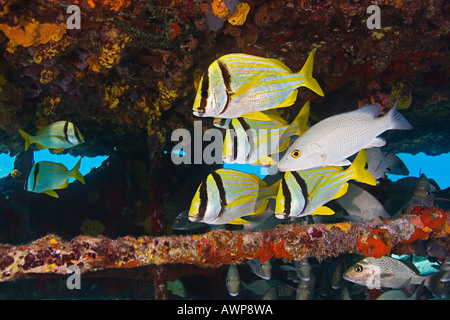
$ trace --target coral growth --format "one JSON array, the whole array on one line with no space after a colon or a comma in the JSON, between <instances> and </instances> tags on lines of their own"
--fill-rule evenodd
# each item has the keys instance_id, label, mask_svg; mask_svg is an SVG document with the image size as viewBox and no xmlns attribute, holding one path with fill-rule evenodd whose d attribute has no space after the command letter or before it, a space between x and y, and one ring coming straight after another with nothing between
<instances>
[{"instance_id":1,"label":"coral growth","mask_svg":"<svg viewBox=\"0 0 450 320\"><path fill-rule=\"evenodd\" d=\"M6 24L0 24L0 30L2 30L8 39L14 43L25 47L36 46L40 44L44 44L50 41L57 42L61 40L66 31L66 24L59 24L41 23L32 18L30 19L25 19L15 26L10 26Z\"/></svg>"},{"instance_id":2,"label":"coral growth","mask_svg":"<svg viewBox=\"0 0 450 320\"><path fill-rule=\"evenodd\" d=\"M228 22L233 25L243 25L247 18L247 16L250 10L250 6L246 3L242 2L238 4L236 9L234 13L228 18Z\"/></svg>"}]
</instances>

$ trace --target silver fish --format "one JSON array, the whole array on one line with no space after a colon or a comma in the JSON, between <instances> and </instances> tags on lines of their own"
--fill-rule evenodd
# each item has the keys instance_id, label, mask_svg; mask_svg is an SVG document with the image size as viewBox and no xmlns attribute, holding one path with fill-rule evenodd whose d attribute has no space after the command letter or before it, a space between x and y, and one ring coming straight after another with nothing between
<instances>
[{"instance_id":1,"label":"silver fish","mask_svg":"<svg viewBox=\"0 0 450 320\"><path fill-rule=\"evenodd\" d=\"M394 129L401 130L408 130L413 128L408 121L397 111L396 105L385 115L381 117L377 117L380 109L379 105L368 105L359 109L345 113L332 116L317 123L303 133L287 150L283 158L279 160L278 167L280 171L291 171L304 170L317 167L326 166L342 166L351 165L347 158L363 149L383 146L386 142L383 138L379 137L383 132Z\"/></svg>"},{"instance_id":2,"label":"silver fish","mask_svg":"<svg viewBox=\"0 0 450 320\"><path fill-rule=\"evenodd\" d=\"M296 289L296 300L308 300L312 299L314 293L314 289L315 279L313 275L309 280L305 280L301 279Z\"/></svg>"},{"instance_id":3,"label":"silver fish","mask_svg":"<svg viewBox=\"0 0 450 320\"><path fill-rule=\"evenodd\" d=\"M278 287L274 286L270 288L266 292L261 299L262 300L277 300L278 298L277 288Z\"/></svg>"},{"instance_id":4,"label":"silver fish","mask_svg":"<svg viewBox=\"0 0 450 320\"><path fill-rule=\"evenodd\" d=\"M424 281L422 281L421 285L418 287L412 295L408 297L406 294L403 290L390 290L383 293L375 299L378 300L419 300L421 295L423 291L424 283Z\"/></svg>"},{"instance_id":5,"label":"silver fish","mask_svg":"<svg viewBox=\"0 0 450 320\"><path fill-rule=\"evenodd\" d=\"M362 221L370 221L378 217L385 218L389 218L391 217L386 211L381 203L372 195L368 192L353 183L349 183L347 192L341 197L336 200L347 212L350 215L359 217Z\"/></svg>"},{"instance_id":6,"label":"silver fish","mask_svg":"<svg viewBox=\"0 0 450 320\"><path fill-rule=\"evenodd\" d=\"M259 259L254 259L250 260L249 265L251 268L252 272L261 278L265 280L270 280L271 278L272 270L272 266L270 262L270 260L267 260L263 263L261 263Z\"/></svg>"},{"instance_id":7,"label":"silver fish","mask_svg":"<svg viewBox=\"0 0 450 320\"><path fill-rule=\"evenodd\" d=\"M394 154L386 152L377 147L367 149L367 157L368 171L372 173L372 174L376 180L386 177L386 173L400 175L409 175L409 171L406 166L400 158Z\"/></svg>"},{"instance_id":8,"label":"silver fish","mask_svg":"<svg viewBox=\"0 0 450 320\"><path fill-rule=\"evenodd\" d=\"M239 272L236 265L230 265L228 269L226 280L226 286L229 294L234 297L238 295L240 290L240 279Z\"/></svg>"},{"instance_id":9,"label":"silver fish","mask_svg":"<svg viewBox=\"0 0 450 320\"><path fill-rule=\"evenodd\" d=\"M343 279L371 288L390 288L397 289L402 288L409 284L413 285L417 285L424 281L424 285L437 297L441 298L448 295L450 288L447 288L444 283L440 281L441 275L437 273L425 276L421 276L418 270L413 264L408 261L399 260L386 256L380 258L366 257L349 268L343 275Z\"/></svg>"},{"instance_id":10,"label":"silver fish","mask_svg":"<svg viewBox=\"0 0 450 320\"><path fill-rule=\"evenodd\" d=\"M300 260L294 260L293 265L282 265L280 268L285 271L294 271L299 279L306 281L310 280L311 276L311 266L309 261L306 257L306 259Z\"/></svg>"},{"instance_id":11,"label":"silver fish","mask_svg":"<svg viewBox=\"0 0 450 320\"><path fill-rule=\"evenodd\" d=\"M345 268L345 262L343 258L340 258L332 274L331 281L331 285L333 289L339 289L342 287L343 283L343 273L346 269Z\"/></svg>"}]
</instances>

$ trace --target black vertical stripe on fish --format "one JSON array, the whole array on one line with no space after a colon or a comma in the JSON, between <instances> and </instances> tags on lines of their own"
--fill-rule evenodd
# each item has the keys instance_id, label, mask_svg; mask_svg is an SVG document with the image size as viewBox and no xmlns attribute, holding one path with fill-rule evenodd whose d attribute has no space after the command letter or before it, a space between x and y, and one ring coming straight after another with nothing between
<instances>
[{"instance_id":1,"label":"black vertical stripe on fish","mask_svg":"<svg viewBox=\"0 0 450 320\"><path fill-rule=\"evenodd\" d=\"M218 61L218 65L221 72L225 87L228 93L232 94L231 83L231 76L225 64L219 60Z\"/></svg>"},{"instance_id":2,"label":"black vertical stripe on fish","mask_svg":"<svg viewBox=\"0 0 450 320\"><path fill-rule=\"evenodd\" d=\"M197 111L200 112L205 113L208 96L209 82L209 77L208 73L204 73L201 85L201 98L200 105Z\"/></svg>"},{"instance_id":3,"label":"black vertical stripe on fish","mask_svg":"<svg viewBox=\"0 0 450 320\"><path fill-rule=\"evenodd\" d=\"M300 187L302 192L302 194L305 200L305 207L308 201L308 192L306 183L302 177L301 177L297 171L293 171L291 172L297 183Z\"/></svg>"},{"instance_id":4,"label":"black vertical stripe on fish","mask_svg":"<svg viewBox=\"0 0 450 320\"><path fill-rule=\"evenodd\" d=\"M35 188L38 176L40 164L39 161L37 164L36 162L34 173L34 177L33 186L31 190L35 190Z\"/></svg>"},{"instance_id":5,"label":"black vertical stripe on fish","mask_svg":"<svg viewBox=\"0 0 450 320\"><path fill-rule=\"evenodd\" d=\"M203 220L205 215L206 210L208 201L207 186L207 180L203 181L200 187L199 194L200 202L198 212L198 216L197 214L196 220L199 221Z\"/></svg>"},{"instance_id":6,"label":"black vertical stripe on fish","mask_svg":"<svg viewBox=\"0 0 450 320\"><path fill-rule=\"evenodd\" d=\"M231 158L233 162L234 161L237 159L238 146L238 142L237 133L232 121L231 121L229 126L231 131L230 132L230 136L231 142L233 145L233 154Z\"/></svg>"},{"instance_id":7,"label":"black vertical stripe on fish","mask_svg":"<svg viewBox=\"0 0 450 320\"><path fill-rule=\"evenodd\" d=\"M225 64L219 60L218 61L218 65L221 72L221 73L226 90L227 100L224 107L220 113L218 114L221 114L225 112L228 107L230 101L230 97L233 93L231 87L231 76Z\"/></svg>"},{"instance_id":8,"label":"black vertical stripe on fish","mask_svg":"<svg viewBox=\"0 0 450 320\"><path fill-rule=\"evenodd\" d=\"M255 138L253 134L254 132L247 123L244 118L238 118L238 120L245 132L249 145L250 146L248 155L247 155L245 160L249 160L248 159L252 153L255 147Z\"/></svg>"},{"instance_id":9,"label":"black vertical stripe on fish","mask_svg":"<svg viewBox=\"0 0 450 320\"><path fill-rule=\"evenodd\" d=\"M220 175L216 172L212 172L211 174L217 186L219 193L220 200L222 208L226 206L227 204L223 182Z\"/></svg>"},{"instance_id":10,"label":"black vertical stripe on fish","mask_svg":"<svg viewBox=\"0 0 450 320\"><path fill-rule=\"evenodd\" d=\"M64 134L65 140L70 143L70 140L68 138L68 128L69 122L67 121L65 121L63 130Z\"/></svg>"},{"instance_id":11,"label":"black vertical stripe on fish","mask_svg":"<svg viewBox=\"0 0 450 320\"><path fill-rule=\"evenodd\" d=\"M74 127L75 136L79 144L80 143L82 142L80 135L80 133L78 129Z\"/></svg>"},{"instance_id":12,"label":"black vertical stripe on fish","mask_svg":"<svg viewBox=\"0 0 450 320\"><path fill-rule=\"evenodd\" d=\"M291 197L291 193L286 183L286 181L284 177L281 182L283 196L285 200L284 203L284 214L286 218L288 217L291 211L291 203L292 199Z\"/></svg>"}]
</instances>

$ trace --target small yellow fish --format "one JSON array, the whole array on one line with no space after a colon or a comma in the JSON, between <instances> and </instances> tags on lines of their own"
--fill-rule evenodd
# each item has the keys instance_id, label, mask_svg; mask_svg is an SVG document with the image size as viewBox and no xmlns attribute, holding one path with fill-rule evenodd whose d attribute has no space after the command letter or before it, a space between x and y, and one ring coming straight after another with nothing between
<instances>
[{"instance_id":1,"label":"small yellow fish","mask_svg":"<svg viewBox=\"0 0 450 320\"><path fill-rule=\"evenodd\" d=\"M81 160L81 158L70 172L63 164L56 163L48 161L41 161L33 165L25 185L25 190L36 193L44 193L55 198L59 198L58 194L53 190L59 189L63 189L67 187L69 178L73 178L85 184L84 178L79 171Z\"/></svg>"},{"instance_id":2,"label":"small yellow fish","mask_svg":"<svg viewBox=\"0 0 450 320\"><path fill-rule=\"evenodd\" d=\"M300 135L308 129L307 121L309 116L310 104L308 101L291 124L282 119L276 110L264 111L270 117L271 121L264 121L241 118L236 118L232 119L225 134L222 160L228 163L250 163L255 165L261 163L265 165L272 165L278 163L270 156L282 152L288 148L291 136Z\"/></svg>"},{"instance_id":3,"label":"small yellow fish","mask_svg":"<svg viewBox=\"0 0 450 320\"><path fill-rule=\"evenodd\" d=\"M327 215L333 215L334 211L323 205L332 200L341 197L347 192L348 186L347 181L353 179L371 185L376 185L376 181L370 173L365 169L366 159L366 150L361 150L356 157L353 163L345 171L340 167L324 167L299 171L286 172L282 180L277 194L275 212L276 217L281 219L302 217L310 214Z\"/></svg>"},{"instance_id":4,"label":"small yellow fish","mask_svg":"<svg viewBox=\"0 0 450 320\"><path fill-rule=\"evenodd\" d=\"M19 133L25 139L25 150L27 150L30 145L34 143L38 146L39 149L55 149L52 151L57 153L80 144L85 141L78 128L68 121L58 121L40 129L34 137L19 129Z\"/></svg>"},{"instance_id":5,"label":"small yellow fish","mask_svg":"<svg viewBox=\"0 0 450 320\"><path fill-rule=\"evenodd\" d=\"M295 103L299 87L306 87L323 97L323 92L316 80L312 76L314 56L314 51L311 51L303 67L298 73L294 73L279 60L254 56L245 54L230 54L222 56L210 65L207 73L203 75L198 88L193 107L193 114L200 117L232 118L243 117L257 120L270 121L268 116L260 112L265 110L290 106Z\"/></svg>"},{"instance_id":6,"label":"small yellow fish","mask_svg":"<svg viewBox=\"0 0 450 320\"><path fill-rule=\"evenodd\" d=\"M202 222L215 225L226 224L236 224L240 225L251 223L240 217L259 214L265 212L270 198L275 198L278 189L279 181L269 187L264 181L255 175L230 169L218 169L210 174L200 185L193 198L189 212L189 220L193 222Z\"/></svg>"}]
</instances>

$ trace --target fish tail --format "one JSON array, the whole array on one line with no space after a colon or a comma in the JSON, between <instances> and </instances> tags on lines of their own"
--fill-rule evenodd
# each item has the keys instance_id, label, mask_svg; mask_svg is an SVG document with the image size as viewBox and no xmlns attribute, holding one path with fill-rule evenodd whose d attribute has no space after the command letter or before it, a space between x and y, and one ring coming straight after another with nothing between
<instances>
[{"instance_id":1,"label":"fish tail","mask_svg":"<svg viewBox=\"0 0 450 320\"><path fill-rule=\"evenodd\" d=\"M319 95L324 97L324 94L320 86L316 80L312 75L313 70L314 56L315 50L312 50L308 57L308 58L301 70L300 69L299 74L302 74L305 79L305 83L301 85L305 87L306 87L313 91Z\"/></svg>"},{"instance_id":2,"label":"fish tail","mask_svg":"<svg viewBox=\"0 0 450 320\"><path fill-rule=\"evenodd\" d=\"M18 130L20 134L23 138L25 141L25 152L33 142L31 138L33 137L20 129L18 129Z\"/></svg>"},{"instance_id":3,"label":"fish tail","mask_svg":"<svg viewBox=\"0 0 450 320\"><path fill-rule=\"evenodd\" d=\"M398 100L397 100L394 105L392 109L390 110L386 116L388 118L389 122L389 128L391 129L404 130L409 130L413 128L413 127L408 121L397 109L397 104Z\"/></svg>"},{"instance_id":4,"label":"fish tail","mask_svg":"<svg viewBox=\"0 0 450 320\"><path fill-rule=\"evenodd\" d=\"M310 101L307 101L304 105L301 110L292 123L291 126L295 126L297 128L296 130L296 134L299 135L303 134L308 128L309 130L308 121L310 110Z\"/></svg>"},{"instance_id":5,"label":"fish tail","mask_svg":"<svg viewBox=\"0 0 450 320\"><path fill-rule=\"evenodd\" d=\"M281 179L274 183L275 184L270 185L270 189L272 190L273 194L273 198L276 198L281 182Z\"/></svg>"},{"instance_id":6,"label":"fish tail","mask_svg":"<svg viewBox=\"0 0 450 320\"><path fill-rule=\"evenodd\" d=\"M360 182L375 186L376 185L376 181L372 174L365 168L367 159L367 153L365 149L362 149L357 155L353 162L349 167L347 170L354 173L352 173L352 179L356 180Z\"/></svg>"},{"instance_id":7,"label":"fish tail","mask_svg":"<svg viewBox=\"0 0 450 320\"><path fill-rule=\"evenodd\" d=\"M80 159L71 171L72 177L84 184L85 184L85 181L83 175L79 172L81 161L81 157Z\"/></svg>"}]
</instances>

